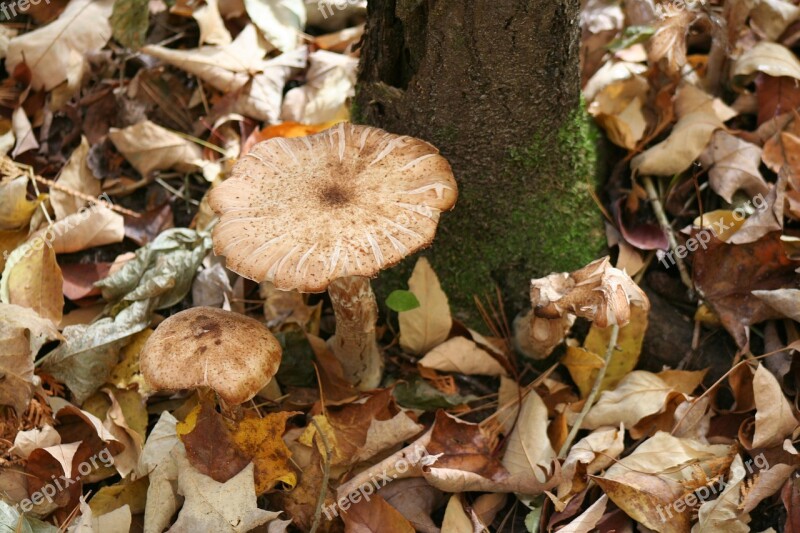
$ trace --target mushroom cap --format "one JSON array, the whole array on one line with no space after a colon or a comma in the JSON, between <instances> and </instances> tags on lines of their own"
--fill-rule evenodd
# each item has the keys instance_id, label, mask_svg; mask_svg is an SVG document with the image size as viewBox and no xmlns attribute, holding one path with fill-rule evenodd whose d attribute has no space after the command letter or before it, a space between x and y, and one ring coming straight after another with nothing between
<instances>
[{"instance_id":1,"label":"mushroom cap","mask_svg":"<svg viewBox=\"0 0 800 533\"><path fill-rule=\"evenodd\" d=\"M434 146L416 138L394 135L376 128L341 123L316 135L288 139L276 138L257 144L235 164L230 178L210 192L209 204L221 219L213 231L214 253L226 256L228 268L254 281L269 281L282 290L296 289L302 292L323 292L333 280L348 276L372 277L432 242L441 212L453 208L457 197L457 186L450 166Z\"/></svg>"},{"instance_id":2,"label":"mushroom cap","mask_svg":"<svg viewBox=\"0 0 800 533\"><path fill-rule=\"evenodd\" d=\"M209 307L195 307L171 316L162 322L146 342L140 357L140 369L148 385L155 390L169 390L188 389L204 386L212 388L227 405L237 405L249 400L271 380L279 368L282 350L278 341L266 327L256 320L240 314Z\"/></svg>"}]
</instances>

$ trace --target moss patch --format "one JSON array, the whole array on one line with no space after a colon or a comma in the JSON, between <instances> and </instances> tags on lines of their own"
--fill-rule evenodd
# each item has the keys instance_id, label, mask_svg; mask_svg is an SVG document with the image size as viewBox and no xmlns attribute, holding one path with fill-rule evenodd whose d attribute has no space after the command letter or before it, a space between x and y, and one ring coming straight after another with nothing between
<instances>
[{"instance_id":1,"label":"moss patch","mask_svg":"<svg viewBox=\"0 0 800 533\"><path fill-rule=\"evenodd\" d=\"M526 305L530 279L558 271L570 271L585 265L603 253L605 242L600 213L590 193L598 184L597 132L582 107L565 119L557 132L536 131L527 143L508 148L506 160L497 166L497 176L460 175L460 196L454 212L443 214L438 236L432 248L427 252L449 298L454 315L473 327L482 329L472 295L494 297L494 286L500 286L508 306L509 320ZM404 288L416 257L388 272L376 285L381 294L388 294L392 289Z\"/></svg>"}]
</instances>

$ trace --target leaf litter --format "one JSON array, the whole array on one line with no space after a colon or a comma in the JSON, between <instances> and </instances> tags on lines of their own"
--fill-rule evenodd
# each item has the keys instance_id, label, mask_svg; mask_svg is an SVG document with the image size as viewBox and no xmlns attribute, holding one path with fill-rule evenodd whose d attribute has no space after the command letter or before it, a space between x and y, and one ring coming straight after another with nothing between
<instances>
[{"instance_id":1,"label":"leaf litter","mask_svg":"<svg viewBox=\"0 0 800 533\"><path fill-rule=\"evenodd\" d=\"M577 269L531 281L531 310L508 323L500 302L478 305L487 322L481 333L458 321L428 259L420 258L405 286L392 287L377 334L388 371L380 388L361 392L352 386L327 341L336 328L328 300L324 296L283 292L233 274L212 252L215 220L206 196L256 142L315 134L350 118L366 2L349 2L333 16L319 18L333 2L292 0L175 2L69 0L33 8L27 25L2 24L0 49L13 89L4 94L0 202L0 454L0 526L13 531L425 531L605 531L644 528L660 532L793 531L800 528L798 392L800 388L797 224L800 219L800 63L796 55L800 8L785 0L683 4L587 2L582 13L583 87L588 111L618 152L607 233L614 255ZM221 405L208 390L153 392L139 370L139 357L161 321L185 308L214 306L255 318L272 330L283 348L283 363L274 378L243 405ZM689 327L688 346L672 345L663 303L674 304ZM719 362L700 357L710 341L731 348ZM665 365L650 364L655 345Z\"/></svg>"}]
</instances>

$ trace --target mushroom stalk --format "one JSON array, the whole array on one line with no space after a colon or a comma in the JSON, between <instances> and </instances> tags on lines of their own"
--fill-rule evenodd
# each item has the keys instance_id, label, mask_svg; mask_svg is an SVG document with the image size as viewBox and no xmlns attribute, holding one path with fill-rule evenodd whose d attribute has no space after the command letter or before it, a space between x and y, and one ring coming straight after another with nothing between
<instances>
[{"instance_id":1,"label":"mushroom stalk","mask_svg":"<svg viewBox=\"0 0 800 533\"><path fill-rule=\"evenodd\" d=\"M336 333L330 342L334 354L342 366L346 378L361 390L368 390L377 387L381 380L383 369L383 360L377 344L375 329L378 313L376 298L372 290L369 278L360 276L349 276L334 280L329 286L328 290L336 320Z\"/></svg>"}]
</instances>

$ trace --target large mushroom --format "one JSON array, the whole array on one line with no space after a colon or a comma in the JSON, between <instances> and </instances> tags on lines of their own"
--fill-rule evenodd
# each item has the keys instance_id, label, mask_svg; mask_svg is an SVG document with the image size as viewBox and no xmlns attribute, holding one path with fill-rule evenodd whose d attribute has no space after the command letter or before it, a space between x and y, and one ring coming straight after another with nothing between
<instances>
[{"instance_id":1,"label":"large mushroom","mask_svg":"<svg viewBox=\"0 0 800 533\"><path fill-rule=\"evenodd\" d=\"M268 384L279 368L282 350L280 344L267 327L256 320L240 314L209 307L195 307L171 316L161 323L144 345L140 359L140 368L147 385L154 390L177 390L207 387L215 391L223 409L228 412L247 401Z\"/></svg>"},{"instance_id":2,"label":"large mushroom","mask_svg":"<svg viewBox=\"0 0 800 533\"><path fill-rule=\"evenodd\" d=\"M271 282L279 289L313 293L328 290L338 324L331 346L349 379L362 390L378 386L384 364L374 336L378 307L368 279L432 243L441 212L453 208L458 190L449 164L432 145L415 138L391 134L379 129L342 123L317 135L290 139L276 138L257 144L234 167L230 178L210 192L209 203L221 219L213 231L214 252L227 258L227 267L248 279Z\"/></svg>"}]
</instances>

